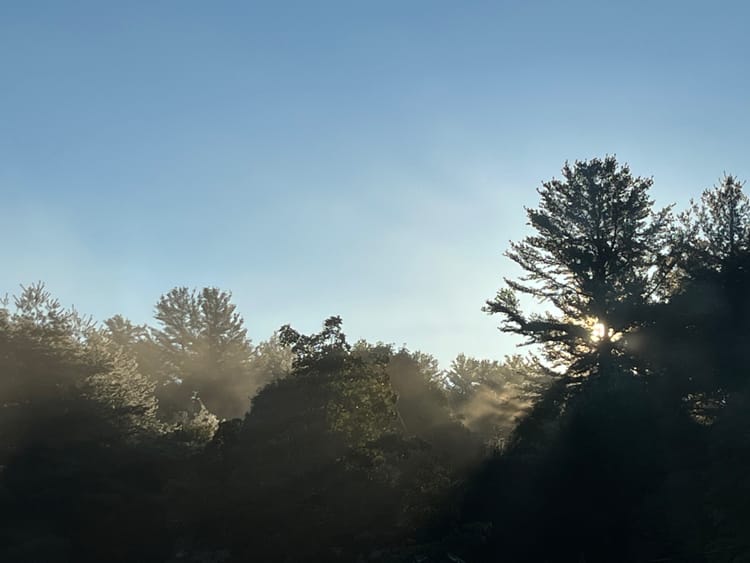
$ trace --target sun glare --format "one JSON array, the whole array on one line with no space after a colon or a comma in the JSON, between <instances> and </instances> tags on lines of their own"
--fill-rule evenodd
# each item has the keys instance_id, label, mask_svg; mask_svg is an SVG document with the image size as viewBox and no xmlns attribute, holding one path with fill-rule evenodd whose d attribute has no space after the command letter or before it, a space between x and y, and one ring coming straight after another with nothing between
<instances>
[{"instance_id":1,"label":"sun glare","mask_svg":"<svg viewBox=\"0 0 750 563\"><path fill-rule=\"evenodd\" d=\"M591 333L591 339L596 342L602 340L607 334L607 326L600 322L598 322L593 325Z\"/></svg>"},{"instance_id":2,"label":"sun glare","mask_svg":"<svg viewBox=\"0 0 750 563\"><path fill-rule=\"evenodd\" d=\"M590 336L592 341L597 343L606 339L613 342L617 341L622 337L622 333L618 332L616 333L613 328L609 327L604 323L597 321L592 324Z\"/></svg>"},{"instance_id":3,"label":"sun glare","mask_svg":"<svg viewBox=\"0 0 750 563\"><path fill-rule=\"evenodd\" d=\"M616 339L615 334L613 329L609 327L604 323L600 322L595 322L591 329L591 340L594 342L599 342L605 339L614 340Z\"/></svg>"}]
</instances>

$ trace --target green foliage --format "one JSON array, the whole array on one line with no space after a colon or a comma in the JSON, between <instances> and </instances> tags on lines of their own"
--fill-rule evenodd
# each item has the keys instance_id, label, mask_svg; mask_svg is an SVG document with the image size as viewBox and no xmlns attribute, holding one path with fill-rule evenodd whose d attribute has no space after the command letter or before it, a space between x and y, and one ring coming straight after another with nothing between
<instances>
[{"instance_id":1,"label":"green foliage","mask_svg":"<svg viewBox=\"0 0 750 563\"><path fill-rule=\"evenodd\" d=\"M342 320L338 315L325 320L324 327L321 332L310 335L302 335L288 325L284 325L279 331L279 339L282 344L289 347L294 354L293 367L295 372L330 370L342 369L352 347L346 342L346 335L341 331Z\"/></svg>"},{"instance_id":2,"label":"green foliage","mask_svg":"<svg viewBox=\"0 0 750 563\"><path fill-rule=\"evenodd\" d=\"M157 347L161 360L159 381L165 385L160 394L165 406L171 404L172 415L179 417L181 412L197 413L201 404L220 418L241 417L247 410L250 398L257 388L250 369L253 351L242 319L231 300L231 294L215 288L205 288L198 292L180 286L162 296L156 306L155 317L161 328L151 330L153 341Z\"/></svg>"},{"instance_id":3,"label":"green foliage","mask_svg":"<svg viewBox=\"0 0 750 563\"><path fill-rule=\"evenodd\" d=\"M286 377L291 373L294 359L294 355L291 349L282 343L278 332L275 332L268 340L261 342L254 348L251 362L251 366L253 374L253 380L258 389L260 389L275 379Z\"/></svg>"},{"instance_id":4,"label":"green foliage","mask_svg":"<svg viewBox=\"0 0 750 563\"><path fill-rule=\"evenodd\" d=\"M396 431L395 396L390 386L386 370L388 356L360 348L353 353L341 328L341 317L331 317L325 321L322 332L307 336L299 334L288 326L282 327L280 334L281 342L290 347L294 355L291 378L313 378L329 398L327 404L323 405L330 430L344 434L352 444L363 445L373 441L384 435ZM282 383L292 385L292 379Z\"/></svg>"},{"instance_id":5,"label":"green foliage","mask_svg":"<svg viewBox=\"0 0 750 563\"><path fill-rule=\"evenodd\" d=\"M287 326L280 330L278 339L295 353L291 374L273 381L259 392L243 422L223 422L198 467L185 484L186 490L198 489L203 492L194 505L186 499L182 512L193 538L206 549L228 547L238 561L250 559L277 560L282 554L291 560L328 561L355 559L359 551L373 542L397 543L410 536L419 536L423 527L443 518L443 508L458 487L458 459L472 442L468 432L450 419L442 392L431 379L429 366L436 366L427 356L402 350L396 353L390 345L348 344L339 317L327 319L321 332L305 336ZM430 410L433 405L419 392L431 388L442 409ZM219 530L230 530L228 543L211 543L226 534ZM427 442L431 437L441 437L443 441Z\"/></svg>"}]
</instances>

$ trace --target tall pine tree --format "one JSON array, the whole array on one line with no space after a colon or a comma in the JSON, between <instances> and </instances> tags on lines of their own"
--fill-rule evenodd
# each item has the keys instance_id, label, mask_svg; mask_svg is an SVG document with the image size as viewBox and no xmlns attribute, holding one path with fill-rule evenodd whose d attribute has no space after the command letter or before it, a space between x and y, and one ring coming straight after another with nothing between
<instances>
[{"instance_id":1,"label":"tall pine tree","mask_svg":"<svg viewBox=\"0 0 750 563\"><path fill-rule=\"evenodd\" d=\"M616 357L622 357L624 336L637 325L637 309L657 297L664 286L667 240L670 222L669 208L654 213L648 193L652 185L652 179L632 176L628 166L619 164L613 156L566 164L562 170L563 178L544 182L538 192L541 198L539 208L527 210L529 224L537 233L513 243L506 255L527 272L519 280L505 279L506 287L486 303L485 311L503 315L502 331L523 335L528 343L542 344L548 359L555 364L567 367L570 375L601 371ZM519 294L530 296L552 306L553 310L544 314L527 315L521 309Z\"/></svg>"},{"instance_id":2,"label":"tall pine tree","mask_svg":"<svg viewBox=\"0 0 750 563\"><path fill-rule=\"evenodd\" d=\"M189 411L197 409L202 403L209 411L222 418L242 417L249 407L251 394L255 392L255 386L250 373L250 365L253 350L244 327L244 322L231 300L231 294L212 287L203 288L200 292L183 287L178 287L163 295L157 304L155 317L161 324L160 328L152 331L154 340L162 354L166 387L173 391L173 401L175 408ZM171 399L162 393L162 402L167 403Z\"/></svg>"}]
</instances>

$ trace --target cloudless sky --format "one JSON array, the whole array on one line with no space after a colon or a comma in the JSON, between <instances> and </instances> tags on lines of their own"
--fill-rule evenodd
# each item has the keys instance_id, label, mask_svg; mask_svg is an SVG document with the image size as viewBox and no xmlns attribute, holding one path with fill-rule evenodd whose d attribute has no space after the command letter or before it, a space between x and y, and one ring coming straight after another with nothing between
<instances>
[{"instance_id":1,"label":"cloudless sky","mask_svg":"<svg viewBox=\"0 0 750 563\"><path fill-rule=\"evenodd\" d=\"M724 171L749 179L750 81L750 4L743 2L636 1L618 2L382 0L329 2L49 1L0 2L0 292L17 293L18 284L42 280L59 300L101 320L119 312L138 322L149 322L158 296L177 285L229 288L256 343L286 322L303 332L317 331L326 316L340 314L349 339L382 340L435 354L444 366L459 352L496 359L515 351L515 340L496 331L499 320L481 313L481 306L516 269L502 254L509 242L528 234L523 206L536 206L539 183L559 174L564 161L614 154L638 175L654 177L653 196L659 205L675 202L681 206L717 181Z\"/></svg>"}]
</instances>

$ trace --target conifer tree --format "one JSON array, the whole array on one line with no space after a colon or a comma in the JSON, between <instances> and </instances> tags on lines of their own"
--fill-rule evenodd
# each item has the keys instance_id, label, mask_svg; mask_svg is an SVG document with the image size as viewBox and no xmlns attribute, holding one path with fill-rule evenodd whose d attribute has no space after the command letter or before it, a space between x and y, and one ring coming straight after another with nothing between
<instances>
[{"instance_id":1,"label":"conifer tree","mask_svg":"<svg viewBox=\"0 0 750 563\"><path fill-rule=\"evenodd\" d=\"M255 389L249 370L253 350L242 318L231 301L231 294L212 287L203 288L200 292L183 287L178 287L163 295L157 304L155 317L161 324L160 328L152 331L153 338L161 351L164 361L164 381L175 393L177 406L182 405L182 410L200 410L201 404L221 418L242 417L250 404L250 395Z\"/></svg>"},{"instance_id":2,"label":"conifer tree","mask_svg":"<svg viewBox=\"0 0 750 563\"><path fill-rule=\"evenodd\" d=\"M733 266L737 259L750 250L750 201L742 190L744 183L731 175L725 175L718 185L704 191L699 202L691 201L691 211L683 217L683 226L688 233L690 251L686 265L687 270L708 269L719 272Z\"/></svg>"},{"instance_id":3,"label":"conifer tree","mask_svg":"<svg viewBox=\"0 0 750 563\"><path fill-rule=\"evenodd\" d=\"M506 286L487 302L485 312L503 314L502 331L523 335L528 343L542 344L548 360L567 367L571 375L599 371L615 356L621 356L623 351L622 339L637 323L637 309L659 296L665 285L670 212L669 208L654 213L648 193L652 185L652 179L632 176L628 166L619 164L613 156L566 164L562 170L563 178L544 182L538 192L541 199L538 209L527 209L528 223L536 232L511 245L506 255L527 272L519 280L505 279ZM519 295L526 295L552 306L553 310L542 315L527 315L521 309Z\"/></svg>"}]
</instances>

